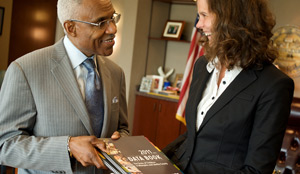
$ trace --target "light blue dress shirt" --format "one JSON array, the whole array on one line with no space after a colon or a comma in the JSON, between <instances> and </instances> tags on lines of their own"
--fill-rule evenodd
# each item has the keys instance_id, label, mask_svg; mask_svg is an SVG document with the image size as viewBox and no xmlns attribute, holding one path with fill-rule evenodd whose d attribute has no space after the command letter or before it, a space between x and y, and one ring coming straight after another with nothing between
<instances>
[{"instance_id":1,"label":"light blue dress shirt","mask_svg":"<svg viewBox=\"0 0 300 174\"><path fill-rule=\"evenodd\" d=\"M80 89L80 91L82 95L84 100L85 100L85 89L86 79L88 72L88 71L84 65L81 63L84 62L87 58L87 56L82 53L69 39L65 34L65 36L63 42L66 49L67 54L70 59L72 67L74 71L76 79ZM94 57L95 64L97 68L97 63ZM99 76L99 73L96 67L96 71L98 74Z\"/></svg>"}]
</instances>

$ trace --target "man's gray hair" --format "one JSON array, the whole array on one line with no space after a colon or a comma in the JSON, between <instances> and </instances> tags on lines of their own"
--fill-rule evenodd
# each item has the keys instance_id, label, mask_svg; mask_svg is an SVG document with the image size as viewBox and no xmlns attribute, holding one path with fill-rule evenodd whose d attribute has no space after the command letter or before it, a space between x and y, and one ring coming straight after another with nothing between
<instances>
[{"instance_id":1,"label":"man's gray hair","mask_svg":"<svg viewBox=\"0 0 300 174\"><path fill-rule=\"evenodd\" d=\"M58 0L57 5L57 12L58 18L64 29L64 22L71 19L76 19L78 12L78 6L81 4L82 0Z\"/></svg>"}]
</instances>

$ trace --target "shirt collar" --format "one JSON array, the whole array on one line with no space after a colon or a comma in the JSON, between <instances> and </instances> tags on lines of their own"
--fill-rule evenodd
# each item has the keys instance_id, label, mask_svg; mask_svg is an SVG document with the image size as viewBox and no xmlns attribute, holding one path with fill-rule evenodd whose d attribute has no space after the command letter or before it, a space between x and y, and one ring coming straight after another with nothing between
<instances>
[{"instance_id":1,"label":"shirt collar","mask_svg":"<svg viewBox=\"0 0 300 174\"><path fill-rule=\"evenodd\" d=\"M219 62L218 57L214 58L213 60L209 62L208 63L206 67L208 72L210 73L216 68L216 64L217 66ZM235 67L231 70L230 71L234 73L238 73L237 74L242 71L242 68L239 66L233 66Z\"/></svg>"},{"instance_id":2,"label":"shirt collar","mask_svg":"<svg viewBox=\"0 0 300 174\"><path fill-rule=\"evenodd\" d=\"M67 55L69 56L73 69L74 69L82 63L87 57L72 43L67 36L66 34L63 41L63 42L66 49Z\"/></svg>"},{"instance_id":3,"label":"shirt collar","mask_svg":"<svg viewBox=\"0 0 300 174\"><path fill-rule=\"evenodd\" d=\"M208 72L210 73L215 69L215 65L217 65L219 61L218 58L219 57L215 57L214 59L209 62L208 63L206 67Z\"/></svg>"}]
</instances>

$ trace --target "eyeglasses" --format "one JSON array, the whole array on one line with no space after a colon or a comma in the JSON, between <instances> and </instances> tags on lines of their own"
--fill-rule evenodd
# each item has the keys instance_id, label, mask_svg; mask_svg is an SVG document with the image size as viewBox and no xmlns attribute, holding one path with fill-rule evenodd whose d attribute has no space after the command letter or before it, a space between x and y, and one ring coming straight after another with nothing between
<instances>
[{"instance_id":1,"label":"eyeglasses","mask_svg":"<svg viewBox=\"0 0 300 174\"><path fill-rule=\"evenodd\" d=\"M79 22L88 24L96 26L100 28L101 29L105 29L110 23L111 22L115 24L119 22L121 15L122 14L114 13L111 19L104 20L99 22L100 23L95 23L83 21L74 19L70 19L69 21Z\"/></svg>"}]
</instances>

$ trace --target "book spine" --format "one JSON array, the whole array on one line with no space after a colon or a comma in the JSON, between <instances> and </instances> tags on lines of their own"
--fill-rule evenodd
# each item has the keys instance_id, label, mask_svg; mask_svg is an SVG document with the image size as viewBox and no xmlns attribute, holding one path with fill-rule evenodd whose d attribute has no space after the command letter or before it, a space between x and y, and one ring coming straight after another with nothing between
<instances>
[{"instance_id":1,"label":"book spine","mask_svg":"<svg viewBox=\"0 0 300 174\"><path fill-rule=\"evenodd\" d=\"M105 157L99 152L98 153L98 154L102 160L105 166L111 170L114 174L120 174L122 173L118 171Z\"/></svg>"},{"instance_id":2,"label":"book spine","mask_svg":"<svg viewBox=\"0 0 300 174\"><path fill-rule=\"evenodd\" d=\"M113 166L114 165L121 173L122 174L130 174L130 173L127 169L117 162L110 156L106 153L104 152L99 152L103 155L104 155L105 158L109 160L110 164L111 162Z\"/></svg>"},{"instance_id":3,"label":"book spine","mask_svg":"<svg viewBox=\"0 0 300 174\"><path fill-rule=\"evenodd\" d=\"M104 160L103 161L103 162L105 165L106 166L115 174L121 174L118 170L113 167L108 161Z\"/></svg>"}]
</instances>

